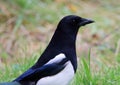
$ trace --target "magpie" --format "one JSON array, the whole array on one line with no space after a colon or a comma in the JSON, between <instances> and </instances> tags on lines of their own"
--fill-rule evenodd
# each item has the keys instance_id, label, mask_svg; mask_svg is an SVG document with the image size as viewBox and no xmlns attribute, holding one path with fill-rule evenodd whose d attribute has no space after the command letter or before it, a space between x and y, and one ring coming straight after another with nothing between
<instances>
[{"instance_id":1,"label":"magpie","mask_svg":"<svg viewBox=\"0 0 120 85\"><path fill-rule=\"evenodd\" d=\"M81 26L86 26L84 25L92 23L95 21L88 19L84 18L74 15L69 15L64 17L63 17L59 23L58 24L57 29L56 29L54 34L50 42L47 47L38 60L34 65L21 75L17 78L11 82L5 83L1 83L0 85L69 85L70 82L74 76L76 72L77 66L76 48L76 38L78 31Z\"/></svg>"}]
</instances>

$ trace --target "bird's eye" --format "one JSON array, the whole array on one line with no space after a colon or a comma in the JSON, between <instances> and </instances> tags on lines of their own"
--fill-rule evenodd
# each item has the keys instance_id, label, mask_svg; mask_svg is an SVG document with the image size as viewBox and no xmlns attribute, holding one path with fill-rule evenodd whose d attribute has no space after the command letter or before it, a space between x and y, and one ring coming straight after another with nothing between
<instances>
[{"instance_id":1,"label":"bird's eye","mask_svg":"<svg viewBox=\"0 0 120 85\"><path fill-rule=\"evenodd\" d=\"M77 21L74 19L71 21L75 23Z\"/></svg>"}]
</instances>

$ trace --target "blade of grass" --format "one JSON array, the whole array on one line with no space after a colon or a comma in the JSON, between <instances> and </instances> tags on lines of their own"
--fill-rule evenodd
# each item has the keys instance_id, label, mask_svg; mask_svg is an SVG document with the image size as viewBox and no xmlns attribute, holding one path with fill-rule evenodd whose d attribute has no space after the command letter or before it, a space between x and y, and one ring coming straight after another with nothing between
<instances>
[{"instance_id":1,"label":"blade of grass","mask_svg":"<svg viewBox=\"0 0 120 85\"><path fill-rule=\"evenodd\" d=\"M16 21L13 32L14 34L16 32L22 23L23 19L23 16L21 15L19 15Z\"/></svg>"}]
</instances>

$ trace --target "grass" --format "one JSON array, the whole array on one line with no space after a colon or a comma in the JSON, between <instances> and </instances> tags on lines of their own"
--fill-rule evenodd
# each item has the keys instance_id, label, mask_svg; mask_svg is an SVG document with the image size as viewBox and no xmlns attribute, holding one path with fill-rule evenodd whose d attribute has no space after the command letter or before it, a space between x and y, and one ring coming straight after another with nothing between
<instances>
[{"instance_id":1,"label":"grass","mask_svg":"<svg viewBox=\"0 0 120 85\"><path fill-rule=\"evenodd\" d=\"M90 64L90 56L89 54L88 59L84 57L82 58L81 59L79 65L79 67L73 81L72 81L71 85L119 85L120 83L120 74L119 69L120 71L120 67L119 65L112 67L108 67L107 65L103 65L101 68L101 70L97 71L98 72L92 71L92 66ZM1 73L0 77L0 79L1 77L0 82L3 82L4 80L4 82L13 80L21 74L31 66L35 63L39 56L39 54L35 54L37 55L34 55L30 58L32 59L26 58L21 60L17 60L17 64L15 63L8 65L7 63L4 68L5 69L0 69L0 75Z\"/></svg>"},{"instance_id":2,"label":"grass","mask_svg":"<svg viewBox=\"0 0 120 85\"><path fill-rule=\"evenodd\" d=\"M14 80L17 76L18 78L18 75L22 74L24 72L29 68L31 67L29 66L31 66L36 62L38 55L39 54L33 55L30 60L30 58L17 59L16 62L17 63L13 63L9 65L6 63L4 67L4 69L0 69L0 75L1 73L0 78L1 78L0 81L1 82L9 81Z\"/></svg>"},{"instance_id":3,"label":"grass","mask_svg":"<svg viewBox=\"0 0 120 85\"><path fill-rule=\"evenodd\" d=\"M73 14L78 15L84 17L89 17L96 21L95 22L95 23L85 27L86 29L81 29L78 34L77 43L77 48L76 46L79 63L78 69L75 77L71 85L120 85L120 71L119 73L120 67L120 32L120 28L119 30L120 24L120 10L119 2L118 4L119 0L109 0L109 3L107 0L101 1L103 0L65 0L67 1L61 0L13 0L12 2L9 0L1 0L0 3L0 82L10 81L15 79L17 76L21 74L27 69L34 64L49 42L53 33L55 29L56 25L61 18L66 15ZM91 52L89 52L89 48L91 48Z\"/></svg>"},{"instance_id":4,"label":"grass","mask_svg":"<svg viewBox=\"0 0 120 85\"><path fill-rule=\"evenodd\" d=\"M115 67L111 67L105 66L107 65L102 66L101 70L96 72L92 71L91 72L91 67L89 67L89 65L87 61L83 58L81 61L80 67L82 68L79 68L75 78L73 82L72 81L72 85L119 85L120 83L120 76L119 76L120 74L119 69L120 71L120 66Z\"/></svg>"}]
</instances>

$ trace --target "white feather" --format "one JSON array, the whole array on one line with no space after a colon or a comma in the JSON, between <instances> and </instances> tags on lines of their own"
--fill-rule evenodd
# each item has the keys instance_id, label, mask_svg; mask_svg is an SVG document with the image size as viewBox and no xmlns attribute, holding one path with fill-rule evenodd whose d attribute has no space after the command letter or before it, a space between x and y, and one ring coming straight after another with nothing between
<instances>
[{"instance_id":1,"label":"white feather","mask_svg":"<svg viewBox=\"0 0 120 85\"><path fill-rule=\"evenodd\" d=\"M65 58L65 55L62 53L60 53L60 54L56 56L56 57L52 59L48 62L45 64L49 64L57 62L59 63L61 61Z\"/></svg>"},{"instance_id":2,"label":"white feather","mask_svg":"<svg viewBox=\"0 0 120 85\"><path fill-rule=\"evenodd\" d=\"M55 75L51 76L45 77L39 80L38 81L36 85L69 85L70 82L74 76L74 71L73 67L71 63L71 61L69 61L65 63L66 65L66 67L59 73ZM65 59L65 55L64 54L61 54L57 55L54 59L50 60L47 64L49 64L57 61L58 62L62 60L64 57Z\"/></svg>"}]
</instances>

